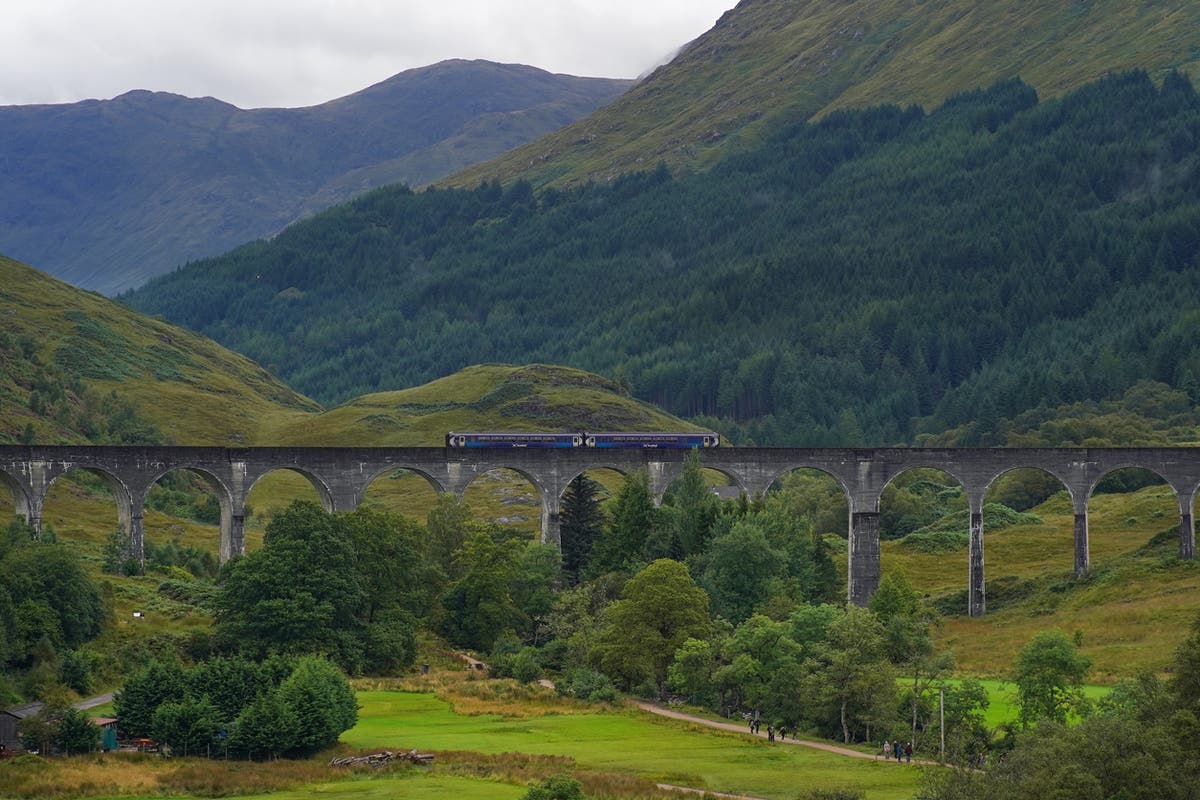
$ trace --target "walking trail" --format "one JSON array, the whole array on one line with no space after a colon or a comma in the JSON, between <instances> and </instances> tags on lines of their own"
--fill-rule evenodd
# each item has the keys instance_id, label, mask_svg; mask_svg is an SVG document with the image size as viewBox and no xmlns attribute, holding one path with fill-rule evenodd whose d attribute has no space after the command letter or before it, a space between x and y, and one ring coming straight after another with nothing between
<instances>
[{"instance_id":1,"label":"walking trail","mask_svg":"<svg viewBox=\"0 0 1200 800\"><path fill-rule=\"evenodd\" d=\"M114 699L114 693L110 692L105 694L82 700L74 704L74 708L81 710L89 709L105 703L110 702Z\"/></svg>"},{"instance_id":2,"label":"walking trail","mask_svg":"<svg viewBox=\"0 0 1200 800\"><path fill-rule=\"evenodd\" d=\"M717 721L698 716L675 711L658 704L639 700L630 700L634 705L647 712L700 725L767 739L767 734L762 732L755 734L751 733L746 724L737 724ZM789 739L785 740L776 738L776 744L801 746L854 758L878 760L877 754L863 752L827 743L807 740ZM916 764L933 765L938 762L914 759L912 763Z\"/></svg>"}]
</instances>

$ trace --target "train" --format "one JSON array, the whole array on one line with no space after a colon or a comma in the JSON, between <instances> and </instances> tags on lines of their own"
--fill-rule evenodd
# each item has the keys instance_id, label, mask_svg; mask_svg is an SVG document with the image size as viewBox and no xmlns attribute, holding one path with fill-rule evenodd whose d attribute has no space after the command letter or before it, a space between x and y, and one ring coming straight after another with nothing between
<instances>
[{"instance_id":1,"label":"train","mask_svg":"<svg viewBox=\"0 0 1200 800\"><path fill-rule=\"evenodd\" d=\"M533 432L447 432L446 437L446 448L565 448L580 447L603 448L707 448L720 446L720 438L718 434L711 432L570 432L553 433Z\"/></svg>"}]
</instances>

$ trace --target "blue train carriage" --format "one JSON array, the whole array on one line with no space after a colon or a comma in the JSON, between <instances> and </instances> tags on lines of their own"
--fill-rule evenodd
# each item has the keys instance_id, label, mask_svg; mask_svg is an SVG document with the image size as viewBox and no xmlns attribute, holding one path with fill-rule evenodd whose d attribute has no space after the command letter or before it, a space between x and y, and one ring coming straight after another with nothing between
<instances>
[{"instance_id":1,"label":"blue train carriage","mask_svg":"<svg viewBox=\"0 0 1200 800\"><path fill-rule=\"evenodd\" d=\"M681 432L611 432L601 433L585 432L584 437L585 446L600 448L704 448L717 447L721 441L718 434L710 432L685 433Z\"/></svg>"},{"instance_id":2,"label":"blue train carriage","mask_svg":"<svg viewBox=\"0 0 1200 800\"><path fill-rule=\"evenodd\" d=\"M534 432L448 432L446 436L446 448L566 448L583 446L583 435L577 432L556 433Z\"/></svg>"}]
</instances>

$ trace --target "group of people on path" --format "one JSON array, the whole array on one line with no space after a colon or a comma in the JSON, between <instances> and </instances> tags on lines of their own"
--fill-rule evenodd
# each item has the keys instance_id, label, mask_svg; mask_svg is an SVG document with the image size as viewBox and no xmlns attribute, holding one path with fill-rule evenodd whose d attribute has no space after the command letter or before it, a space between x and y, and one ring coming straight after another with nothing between
<instances>
[{"instance_id":1,"label":"group of people on path","mask_svg":"<svg viewBox=\"0 0 1200 800\"><path fill-rule=\"evenodd\" d=\"M768 724L767 735L768 741L775 741L777 736L781 740L786 740L787 732L786 728L781 724L777 729L773 724ZM760 720L756 712L754 716L749 719L749 729L751 733L756 735L760 733Z\"/></svg>"},{"instance_id":2,"label":"group of people on path","mask_svg":"<svg viewBox=\"0 0 1200 800\"><path fill-rule=\"evenodd\" d=\"M912 759L913 749L911 741L903 744L898 739L893 742L887 740L883 741L882 750L885 759L895 758L898 764L902 761L910 763Z\"/></svg>"}]
</instances>

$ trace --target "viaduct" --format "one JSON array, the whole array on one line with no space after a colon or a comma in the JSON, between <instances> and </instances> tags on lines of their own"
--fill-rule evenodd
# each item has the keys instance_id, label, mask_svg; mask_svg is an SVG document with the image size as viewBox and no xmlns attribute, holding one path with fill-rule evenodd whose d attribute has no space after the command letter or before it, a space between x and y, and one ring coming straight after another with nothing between
<instances>
[{"instance_id":1,"label":"viaduct","mask_svg":"<svg viewBox=\"0 0 1200 800\"><path fill-rule=\"evenodd\" d=\"M46 493L55 479L76 468L97 474L109 484L116 499L119 521L135 558L143 560L143 502L154 483L169 472L185 468L201 475L216 492L221 507L220 560L244 553L244 507L252 486L267 473L284 468L306 476L329 511L354 511L373 479L402 468L423 476L437 492L461 496L473 479L492 469L513 469L530 481L540 494L542 539L557 546L560 499L571 479L590 469L607 468L623 473L645 469L657 499L680 474L687 451L667 449L524 449L269 447L235 449L218 447L4 446L0 446L0 483L12 493L17 514L39 530ZM1180 524L1179 558L1194 558L1195 539L1192 509L1200 483L1200 448L910 449L717 448L698 451L703 465L726 474L747 496L759 497L780 477L795 469L812 468L828 474L840 484L849 501L848 601L864 605L880 583L879 511L881 494L890 481L906 470L921 467L940 469L961 482L970 509L970 540L967 576L969 614L982 615L985 610L982 507L985 491L1002 474L1018 468L1038 468L1057 478L1068 491L1074 507L1074 571L1081 578L1089 570L1088 501L1095 486L1108 472L1129 467L1149 469L1168 483L1178 500Z\"/></svg>"}]
</instances>

